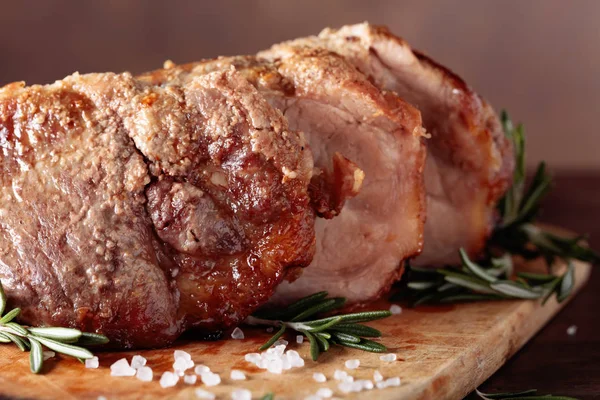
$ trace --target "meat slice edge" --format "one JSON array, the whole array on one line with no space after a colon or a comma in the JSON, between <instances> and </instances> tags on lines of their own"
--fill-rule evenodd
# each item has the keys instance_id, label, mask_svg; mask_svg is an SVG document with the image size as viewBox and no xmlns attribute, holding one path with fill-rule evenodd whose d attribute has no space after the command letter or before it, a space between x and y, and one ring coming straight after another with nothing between
<instances>
[{"instance_id":1,"label":"meat slice edge","mask_svg":"<svg viewBox=\"0 0 600 400\"><path fill-rule=\"evenodd\" d=\"M326 48L343 56L384 90L394 91L421 111L425 128L432 137L427 142L428 154L425 170L425 182L427 193L427 221L425 225L425 245L422 253L413 263L419 266L440 266L459 262L456 250L463 246L471 256L477 256L484 246L496 218L495 206L510 184L513 166L511 143L505 138L497 117L492 108L466 85L457 75L418 52L412 50L408 44L385 29L364 23L335 29L325 29L317 36L299 39L277 45L259 54L268 56L294 53L295 48Z\"/></svg>"}]
</instances>

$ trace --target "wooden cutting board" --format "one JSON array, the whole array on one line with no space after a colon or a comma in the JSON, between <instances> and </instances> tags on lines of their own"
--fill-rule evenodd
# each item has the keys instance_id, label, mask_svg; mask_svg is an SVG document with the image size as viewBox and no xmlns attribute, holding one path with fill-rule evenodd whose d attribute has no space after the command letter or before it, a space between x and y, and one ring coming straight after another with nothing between
<instances>
[{"instance_id":1,"label":"wooden cutting board","mask_svg":"<svg viewBox=\"0 0 600 400\"><path fill-rule=\"evenodd\" d=\"M19 351L11 345L0 345L0 396L42 399L97 399L100 395L110 399L194 399L194 389L201 387L218 394L218 399L230 399L233 388L246 388L252 390L254 400L269 392L273 392L277 399L302 399L323 387L333 388L335 397L361 399L460 399L473 390L492 374L552 318L564 305L551 300L543 307L536 301L514 301L486 302L441 306L427 306L403 310L401 314L370 324L383 332L382 342L399 358L393 363L379 361L379 355L345 348L333 348L316 362L309 360L308 343L296 344L294 335L286 338L291 342L288 348L296 349L306 361L305 367L292 369L278 376L258 369L244 360L245 353L254 352L270 336L261 329L243 328L247 339L212 342L181 341L174 347L189 352L197 364L205 364L222 376L222 385L206 388L202 384L188 385L181 380L175 388L162 389L158 382L162 373L173 368L173 348L158 350L99 354L100 369L87 369L75 359L58 358L46 361L43 376L29 373L28 354ZM343 396L332 377L336 369L345 370L344 361L355 358L361 361L360 368L349 372L358 379L371 379L376 369L386 378L399 376L402 382L401 386ZM111 377L109 367L116 360L125 356L129 361L134 354L140 354L148 359L148 364L154 371L154 381L142 382L133 377ZM576 292L583 286L590 274L591 265L577 262L576 267ZM245 371L248 377L247 381L233 381L228 378L231 368ZM313 372L322 372L329 378L326 383L318 384L312 379ZM380 302L374 308L389 308L389 303Z\"/></svg>"}]
</instances>

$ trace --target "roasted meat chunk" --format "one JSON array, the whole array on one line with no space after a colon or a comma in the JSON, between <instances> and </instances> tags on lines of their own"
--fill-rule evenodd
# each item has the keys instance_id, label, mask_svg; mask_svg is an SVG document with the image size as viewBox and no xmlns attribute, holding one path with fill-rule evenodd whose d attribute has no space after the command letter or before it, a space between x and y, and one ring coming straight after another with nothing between
<instances>
[{"instance_id":1,"label":"roasted meat chunk","mask_svg":"<svg viewBox=\"0 0 600 400\"><path fill-rule=\"evenodd\" d=\"M425 170L425 182L427 194L427 212L423 253L412 262L419 266L440 266L459 262L457 249L463 246L471 256L479 255L494 224L496 204L511 183L513 159L510 143L504 135L494 110L459 77L451 71L411 48L405 41L389 32L387 28L377 27L364 23L335 29L325 29L317 36L299 39L279 44L259 54L266 58L294 56L300 48L325 48L343 56L383 90L394 92L420 110L425 128L432 138L426 142L428 155Z\"/></svg>"},{"instance_id":2,"label":"roasted meat chunk","mask_svg":"<svg viewBox=\"0 0 600 400\"><path fill-rule=\"evenodd\" d=\"M425 152L422 136L424 132L419 112L394 94L380 90L343 58L331 52L317 49L306 51L299 49L288 56L279 58L227 57L164 69L141 77L154 84L178 80L184 82L209 72L234 68L255 85L268 101L285 115L291 127L305 134L314 156L316 169L311 184L311 197L317 211L326 216L338 215L332 219L316 219L316 252L313 261L294 282L282 282L276 293L273 302L286 302L324 289L332 295L346 297L351 304L373 300L386 291L402 272L403 260L419 254L423 242L424 204L423 172Z\"/></svg>"},{"instance_id":3,"label":"roasted meat chunk","mask_svg":"<svg viewBox=\"0 0 600 400\"><path fill-rule=\"evenodd\" d=\"M26 324L67 326L108 335L113 346L125 348L164 346L175 340L183 331L192 328L212 333L235 325L268 300L287 273L309 264L315 249L314 214L308 193L313 166L312 156L302 136L288 128L287 122L239 73L229 70L205 74L182 84L166 82L158 86L125 74L108 73L70 76L51 85L26 87L22 82L0 88L0 277L11 305L23 309L20 318Z\"/></svg>"}]
</instances>

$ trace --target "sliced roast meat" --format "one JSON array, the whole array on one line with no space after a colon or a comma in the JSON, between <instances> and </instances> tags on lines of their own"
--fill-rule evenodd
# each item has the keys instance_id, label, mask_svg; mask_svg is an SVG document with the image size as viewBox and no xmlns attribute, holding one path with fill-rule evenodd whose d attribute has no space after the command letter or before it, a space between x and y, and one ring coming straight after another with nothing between
<instances>
[{"instance_id":1,"label":"sliced roast meat","mask_svg":"<svg viewBox=\"0 0 600 400\"><path fill-rule=\"evenodd\" d=\"M252 57L221 58L200 63L175 66L149 74L144 78L156 85L163 81L187 81L207 72L235 68L254 84L267 99L287 117L291 128L302 131L306 135L315 159L316 172L311 185L311 196L317 210L326 216L340 214L332 220L316 219L317 250L313 261L295 281L281 283L273 301L285 302L325 289L332 295L347 297L349 302L363 302L376 298L400 276L404 259L419 254L423 240L424 198L423 173L425 150L422 140L423 131L419 112L393 93L384 93L341 57L328 51L317 50L299 51L283 59L259 59Z\"/></svg>"},{"instance_id":2,"label":"sliced roast meat","mask_svg":"<svg viewBox=\"0 0 600 400\"><path fill-rule=\"evenodd\" d=\"M299 48L326 48L343 56L365 74L380 88L395 92L421 111L424 125L432 140L427 140L428 154L425 170L425 180L427 195L427 221L425 225L425 245L422 253L413 263L419 266L439 266L458 262L458 248L463 247L474 257L482 250L495 220L495 205L509 185L513 166L512 150L509 141L505 138L497 117L492 108L466 85L462 79L444 67L411 48L406 42L390 33L387 29L363 23L337 29L326 29L317 36L299 39L277 45L259 55L272 58L294 57Z\"/></svg>"},{"instance_id":3,"label":"sliced roast meat","mask_svg":"<svg viewBox=\"0 0 600 400\"><path fill-rule=\"evenodd\" d=\"M184 84L164 82L160 87L134 78L129 74L104 74L74 75L50 85L26 87L18 82L0 89L0 277L11 306L22 308L21 321L26 324L67 326L108 335L114 347L161 347L174 341L185 329L194 328L211 333L239 324L255 309L267 301L285 275L310 263L315 248L314 215L307 192L313 169L312 157L301 135L288 128L287 122L244 78L234 71L220 71L197 77Z\"/></svg>"}]
</instances>

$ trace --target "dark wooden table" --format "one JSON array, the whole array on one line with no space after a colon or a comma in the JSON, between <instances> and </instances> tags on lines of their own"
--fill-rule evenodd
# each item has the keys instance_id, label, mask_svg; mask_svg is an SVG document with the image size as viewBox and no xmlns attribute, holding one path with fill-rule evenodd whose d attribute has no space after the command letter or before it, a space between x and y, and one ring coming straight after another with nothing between
<instances>
[{"instance_id":1,"label":"dark wooden table","mask_svg":"<svg viewBox=\"0 0 600 400\"><path fill-rule=\"evenodd\" d=\"M593 271L588 284L549 324L481 387L483 392L514 391L536 388L541 394L566 395L582 399L600 399L600 272L598 264ZM600 251L600 173L574 173L562 172L555 174L555 187L544 203L542 221L570 229L579 233L589 233L591 246ZM566 328L574 324L578 328L575 336L568 336Z\"/></svg>"}]
</instances>

